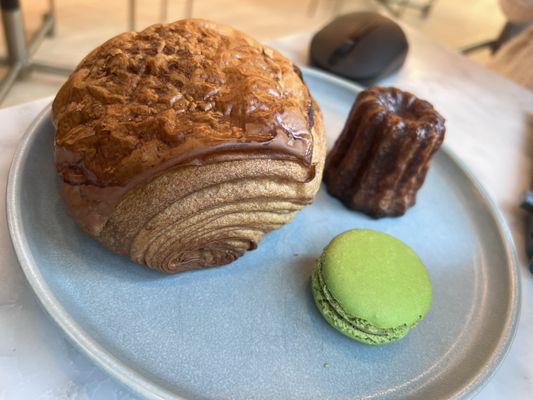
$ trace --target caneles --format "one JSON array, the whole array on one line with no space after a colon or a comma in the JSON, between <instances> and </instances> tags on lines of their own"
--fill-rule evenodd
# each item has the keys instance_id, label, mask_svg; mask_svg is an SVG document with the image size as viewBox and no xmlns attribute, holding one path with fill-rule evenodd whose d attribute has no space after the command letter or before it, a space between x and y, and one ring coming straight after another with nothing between
<instances>
[{"instance_id":1,"label":"caneles","mask_svg":"<svg viewBox=\"0 0 533 400\"><path fill-rule=\"evenodd\" d=\"M412 94L392 87L373 86L361 92L355 101L343 130L326 159L324 178L329 193L341 200L347 207L358 210L376 218L403 215L409 207L415 204L417 191L423 183L432 157L442 144L445 134L445 120L428 101L419 99Z\"/></svg>"}]
</instances>

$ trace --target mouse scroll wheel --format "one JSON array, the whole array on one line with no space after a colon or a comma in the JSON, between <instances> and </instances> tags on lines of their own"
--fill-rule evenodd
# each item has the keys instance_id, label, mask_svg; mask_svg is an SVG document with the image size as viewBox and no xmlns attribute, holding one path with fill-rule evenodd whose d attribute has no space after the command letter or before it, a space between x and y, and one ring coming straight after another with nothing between
<instances>
[{"instance_id":1,"label":"mouse scroll wheel","mask_svg":"<svg viewBox=\"0 0 533 400\"><path fill-rule=\"evenodd\" d=\"M338 56L342 56L345 55L350 52L356 43L356 41L352 39L347 39L337 48L335 52Z\"/></svg>"},{"instance_id":2,"label":"mouse scroll wheel","mask_svg":"<svg viewBox=\"0 0 533 400\"><path fill-rule=\"evenodd\" d=\"M328 61L331 66L335 65L340 61L352 50L356 43L356 40L354 40L350 38L351 39L347 39L339 45L331 55Z\"/></svg>"}]
</instances>

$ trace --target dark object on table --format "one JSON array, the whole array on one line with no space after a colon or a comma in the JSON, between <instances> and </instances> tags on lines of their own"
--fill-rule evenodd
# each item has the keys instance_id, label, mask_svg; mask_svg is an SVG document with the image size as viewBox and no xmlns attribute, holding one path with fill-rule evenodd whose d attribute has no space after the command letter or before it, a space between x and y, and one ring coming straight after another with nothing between
<instances>
[{"instance_id":1,"label":"dark object on table","mask_svg":"<svg viewBox=\"0 0 533 400\"><path fill-rule=\"evenodd\" d=\"M529 269L533 274L533 191L529 190L524 192L522 201L520 207L528 212L526 230L526 253L529 258Z\"/></svg>"},{"instance_id":2,"label":"dark object on table","mask_svg":"<svg viewBox=\"0 0 533 400\"><path fill-rule=\"evenodd\" d=\"M416 98L413 94L391 87L381 87L375 86L361 92L356 99L343 130L326 159L326 164L323 177L329 193L338 198L349 208L356 209L376 218L404 214L407 208L415 204L417 191L424 182L431 158L443 142L445 131L444 119L429 102Z\"/></svg>"},{"instance_id":3,"label":"dark object on table","mask_svg":"<svg viewBox=\"0 0 533 400\"><path fill-rule=\"evenodd\" d=\"M491 55L493 55L506 43L511 39L516 36L522 32L528 27L529 23L527 22L513 22L509 21L505 23L505 24L498 36L499 37L492 38L479 42L474 43L460 49L462 53L467 55L472 53L486 48L490 51Z\"/></svg>"},{"instance_id":4,"label":"dark object on table","mask_svg":"<svg viewBox=\"0 0 533 400\"><path fill-rule=\"evenodd\" d=\"M374 12L355 12L338 17L314 35L311 42L310 55L311 64L364 85L370 84L392 73L402 66L406 57L408 49L408 44L405 34L398 24L388 18Z\"/></svg>"}]
</instances>

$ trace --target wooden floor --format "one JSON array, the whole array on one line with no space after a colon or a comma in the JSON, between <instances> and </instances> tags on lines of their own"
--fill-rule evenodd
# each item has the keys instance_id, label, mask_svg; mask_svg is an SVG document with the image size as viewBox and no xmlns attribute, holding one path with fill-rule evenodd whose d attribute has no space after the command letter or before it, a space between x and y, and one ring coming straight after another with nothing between
<instances>
[{"instance_id":1,"label":"wooden floor","mask_svg":"<svg viewBox=\"0 0 533 400\"><path fill-rule=\"evenodd\" d=\"M375 10L387 13L376 1L364 0L194 0L192 15L232 25L262 40L321 27L337 14L360 10ZM128 14L130 1L126 0L56 0L57 26L55 37L45 40L34 57L43 62L74 66L93 48L115 34L128 30ZM436 0L428 17L423 19L417 10L407 8L399 19L423 32L430 37L444 45L455 49L497 35L504 22L496 0ZM55 94L65 77L35 73L17 82L7 98L0 106L4 107ZM186 0L136 0L136 29L161 21L164 14L162 7L167 2L166 15L167 21L184 18L186 9ZM21 0L27 36L37 28L48 5L47 0ZM488 58L486 54L480 53L475 56L476 61L483 62ZM4 52L3 42L0 48Z\"/></svg>"}]
</instances>

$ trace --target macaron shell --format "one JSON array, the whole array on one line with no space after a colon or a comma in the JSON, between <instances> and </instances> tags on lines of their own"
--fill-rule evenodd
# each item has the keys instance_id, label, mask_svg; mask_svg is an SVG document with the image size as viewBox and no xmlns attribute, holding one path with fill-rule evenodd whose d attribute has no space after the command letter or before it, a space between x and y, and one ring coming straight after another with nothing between
<instances>
[{"instance_id":1,"label":"macaron shell","mask_svg":"<svg viewBox=\"0 0 533 400\"><path fill-rule=\"evenodd\" d=\"M406 335L411 327L404 326L393 329L386 330L378 335L369 332L373 327L363 320L354 318L348 319L345 314L339 311L332 302L326 288L321 279L321 268L319 263L312 274L312 291L315 304L317 308L327 322L339 332L351 338L367 344L379 345L388 343L400 339Z\"/></svg>"},{"instance_id":2,"label":"macaron shell","mask_svg":"<svg viewBox=\"0 0 533 400\"><path fill-rule=\"evenodd\" d=\"M398 327L402 325L412 326L426 314L431 304L432 292L430 278L421 260L411 248L396 238L382 232L363 229L354 229L343 233L334 238L325 249L320 260L323 280L329 291L347 315L359 318L378 328L385 329Z\"/></svg>"}]
</instances>

